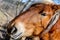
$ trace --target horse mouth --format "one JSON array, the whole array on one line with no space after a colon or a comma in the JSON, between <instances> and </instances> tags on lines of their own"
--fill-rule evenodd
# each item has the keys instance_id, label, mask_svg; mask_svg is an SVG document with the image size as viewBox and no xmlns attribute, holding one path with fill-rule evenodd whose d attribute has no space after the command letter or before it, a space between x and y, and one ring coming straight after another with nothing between
<instances>
[{"instance_id":1,"label":"horse mouth","mask_svg":"<svg viewBox=\"0 0 60 40\"><path fill-rule=\"evenodd\" d=\"M22 37L22 32L20 33L15 35L11 35L11 38L16 39L18 39Z\"/></svg>"}]
</instances>

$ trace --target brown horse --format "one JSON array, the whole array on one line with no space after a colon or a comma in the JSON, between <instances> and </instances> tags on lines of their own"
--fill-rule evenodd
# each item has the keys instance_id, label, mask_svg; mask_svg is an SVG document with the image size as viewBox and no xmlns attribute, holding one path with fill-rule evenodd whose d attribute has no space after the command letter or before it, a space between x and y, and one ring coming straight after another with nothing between
<instances>
[{"instance_id":1,"label":"brown horse","mask_svg":"<svg viewBox=\"0 0 60 40\"><path fill-rule=\"evenodd\" d=\"M7 29L8 33L12 38L17 39L22 37L22 40L25 40L25 36L26 37L32 36L33 38L33 40L38 40L42 39L45 40L49 40L51 37L51 40L59 40L60 38L59 37L60 33L59 35L60 32L60 30L59 32L60 28L59 30L60 26L59 23L60 25L60 20L58 20L58 21L54 26L53 25L51 30L50 30L41 37L42 33L44 32L47 27L49 27L48 24L50 23L51 19L55 13L56 11L60 9L60 6L59 5L55 5L41 4L37 4L33 5L26 11L22 13L10 22Z\"/></svg>"}]
</instances>

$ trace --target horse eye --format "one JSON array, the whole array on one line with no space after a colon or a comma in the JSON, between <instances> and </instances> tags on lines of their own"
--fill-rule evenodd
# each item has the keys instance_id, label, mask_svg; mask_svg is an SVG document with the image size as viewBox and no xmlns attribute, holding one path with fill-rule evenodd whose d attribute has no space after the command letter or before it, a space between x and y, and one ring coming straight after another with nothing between
<instances>
[{"instance_id":1,"label":"horse eye","mask_svg":"<svg viewBox=\"0 0 60 40\"><path fill-rule=\"evenodd\" d=\"M46 16L46 13L41 13L42 16Z\"/></svg>"}]
</instances>

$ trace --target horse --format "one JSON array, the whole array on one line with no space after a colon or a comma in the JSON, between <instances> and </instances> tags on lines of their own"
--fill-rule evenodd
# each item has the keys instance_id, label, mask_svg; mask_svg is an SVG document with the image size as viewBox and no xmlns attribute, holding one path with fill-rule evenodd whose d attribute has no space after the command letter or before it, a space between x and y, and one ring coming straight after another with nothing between
<instances>
[{"instance_id":1,"label":"horse","mask_svg":"<svg viewBox=\"0 0 60 40\"><path fill-rule=\"evenodd\" d=\"M60 29L59 28L60 28L60 25L59 24L60 24L59 16L57 16L55 17L57 10L59 10L60 9L60 5L52 5L52 4L42 4L43 3L35 4L31 6L28 10L22 13L19 14L18 16L14 18L12 21L9 22L9 24L7 25L7 32L8 32L8 34L10 35L10 37L14 39L22 38L21 40L25 40L26 39L26 37L32 37L33 38L33 40L49 40L51 38L52 40L59 40L60 38L59 38L59 33L60 31L59 31ZM60 13L60 11L58 11L58 15ZM52 18L55 19L55 20L52 21ZM47 28L50 27L50 30ZM46 32L46 30L49 30ZM53 18L54 16L55 18ZM54 24L52 25L52 23ZM54 22L56 22L54 23ZM55 18L56 18L56 19ZM52 22L51 22L52 21ZM50 22L51 22L51 23ZM52 26L51 26L52 25ZM46 33L45 32L46 32Z\"/></svg>"}]
</instances>

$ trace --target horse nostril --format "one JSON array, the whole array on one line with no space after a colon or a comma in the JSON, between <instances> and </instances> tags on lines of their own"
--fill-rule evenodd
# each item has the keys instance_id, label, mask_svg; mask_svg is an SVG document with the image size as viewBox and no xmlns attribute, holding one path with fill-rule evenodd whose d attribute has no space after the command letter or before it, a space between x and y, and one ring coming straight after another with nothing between
<instances>
[{"instance_id":1,"label":"horse nostril","mask_svg":"<svg viewBox=\"0 0 60 40\"><path fill-rule=\"evenodd\" d=\"M16 27L12 27L6 30L9 32L7 33L12 34L17 32L17 28Z\"/></svg>"},{"instance_id":2,"label":"horse nostril","mask_svg":"<svg viewBox=\"0 0 60 40\"><path fill-rule=\"evenodd\" d=\"M17 32L17 28L15 27L13 27L11 31L12 34Z\"/></svg>"}]
</instances>

